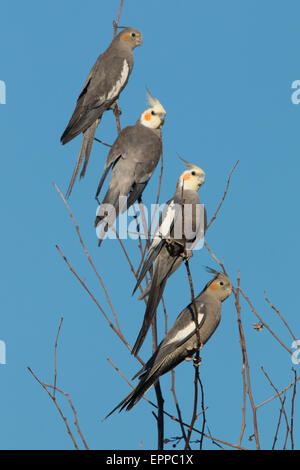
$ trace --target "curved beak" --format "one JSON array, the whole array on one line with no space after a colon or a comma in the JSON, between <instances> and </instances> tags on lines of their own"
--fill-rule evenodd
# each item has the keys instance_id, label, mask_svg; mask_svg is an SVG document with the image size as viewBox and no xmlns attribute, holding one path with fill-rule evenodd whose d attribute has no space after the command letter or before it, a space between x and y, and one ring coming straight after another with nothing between
<instances>
[{"instance_id":1,"label":"curved beak","mask_svg":"<svg viewBox=\"0 0 300 470\"><path fill-rule=\"evenodd\" d=\"M199 187L205 183L206 174L203 172L199 177Z\"/></svg>"}]
</instances>

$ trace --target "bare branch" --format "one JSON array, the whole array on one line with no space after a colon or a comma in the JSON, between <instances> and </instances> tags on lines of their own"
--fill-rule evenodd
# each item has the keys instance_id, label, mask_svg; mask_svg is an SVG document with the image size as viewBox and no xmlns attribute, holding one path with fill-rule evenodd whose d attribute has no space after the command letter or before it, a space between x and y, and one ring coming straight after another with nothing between
<instances>
[{"instance_id":1,"label":"bare branch","mask_svg":"<svg viewBox=\"0 0 300 470\"><path fill-rule=\"evenodd\" d=\"M68 433L76 449L76 450L80 450L72 432L67 419L64 415L61 408L58 403L55 394L56 390L57 391L67 397L70 406L74 415L75 421L75 425L79 435L86 450L89 450L89 448L84 437L82 433L79 425L77 413L73 404L71 398L69 394L61 390L56 387L57 373L57 363L56 358L59 335L63 320L63 318L61 318L56 337L54 354L55 358L54 377L54 386L46 384L40 381L40 380L32 370L29 366L27 368L31 374L35 379L47 393L53 402L63 420L66 427ZM53 390L53 394L49 393L49 388Z\"/></svg>"},{"instance_id":2,"label":"bare branch","mask_svg":"<svg viewBox=\"0 0 300 470\"><path fill-rule=\"evenodd\" d=\"M275 448L276 443L278 438L278 434L280 427L282 414L284 409L284 405L286 398L286 396L285 395L282 401L282 405L280 409L278 421L274 438L272 448L273 451Z\"/></svg>"},{"instance_id":3,"label":"bare branch","mask_svg":"<svg viewBox=\"0 0 300 470\"><path fill-rule=\"evenodd\" d=\"M38 378L34 373L30 367L26 367L35 379L47 393L55 405L57 409L65 424L68 433L76 449L76 450L80 450L72 433L66 417L64 416L62 411L57 402L55 397L51 394L45 384L41 382Z\"/></svg>"},{"instance_id":4,"label":"bare branch","mask_svg":"<svg viewBox=\"0 0 300 470\"><path fill-rule=\"evenodd\" d=\"M259 451L260 447L258 430L257 415L257 410L255 406L252 392L250 376L250 371L247 354L245 336L241 319L241 309L239 296L240 288L240 273L238 273L237 283L237 287L233 288L233 292L235 299L235 305L237 313L238 318L238 322L240 342L241 347L242 351L243 361L243 370L245 367L246 375L247 376L243 376L243 385L244 389L243 396L245 395L246 379L247 377L247 390L252 410L254 430L254 434L256 443L256 447ZM243 413L243 422L240 436L239 443L240 444L242 440L244 429L244 423L245 417ZM245 401L243 406L245 406Z\"/></svg>"},{"instance_id":5,"label":"bare branch","mask_svg":"<svg viewBox=\"0 0 300 470\"><path fill-rule=\"evenodd\" d=\"M297 379L297 373L295 369L293 367L292 371L293 369L295 379L294 384L292 399L291 404L291 414L290 429L291 443L291 447L293 451L294 449L294 418L295 400L296 395Z\"/></svg>"},{"instance_id":6,"label":"bare branch","mask_svg":"<svg viewBox=\"0 0 300 470\"><path fill-rule=\"evenodd\" d=\"M205 437L213 441L215 441L221 444L223 444L235 449L242 450L247 450L246 448L236 445L214 437L210 435L205 434L193 427L192 431L204 436ZM114 368L124 379L129 385L133 390L134 387L130 382L120 371L112 362L110 359L108 359L110 363ZM171 419L171 420L179 423L179 419L164 410L163 413ZM157 409L159 407L152 402L144 396L143 397L149 404ZM188 428L191 426L183 421L182 423L184 427Z\"/></svg>"},{"instance_id":7,"label":"bare branch","mask_svg":"<svg viewBox=\"0 0 300 470\"><path fill-rule=\"evenodd\" d=\"M267 297L266 294L266 292L264 292L265 299L266 301L270 306L278 315L281 319L287 328L290 333L292 337L295 341L297 340L291 329L286 321L283 317L283 316L279 311L270 301Z\"/></svg>"},{"instance_id":8,"label":"bare branch","mask_svg":"<svg viewBox=\"0 0 300 470\"><path fill-rule=\"evenodd\" d=\"M198 396L198 385L199 375L200 353L201 341L200 337L198 316L197 311L197 306L196 306L194 290L188 259L186 259L185 264L191 292L191 300L193 308L191 309L193 313L193 317L195 324L196 333L197 341L197 349L195 354L194 363L194 369L195 373L194 378L194 401L193 412L191 421L190 426L188 430L187 437L185 443L185 450L189 449L189 445L193 428L197 418ZM201 443L202 446L202 440Z\"/></svg>"},{"instance_id":9,"label":"bare branch","mask_svg":"<svg viewBox=\"0 0 300 470\"><path fill-rule=\"evenodd\" d=\"M256 406L256 410L257 409L261 407L270 402L276 398L280 395L281 395L294 386L299 381L300 377L296 377L298 378L292 383L288 386L284 388L284 389L273 396L263 401L263 402Z\"/></svg>"},{"instance_id":10,"label":"bare branch","mask_svg":"<svg viewBox=\"0 0 300 470\"><path fill-rule=\"evenodd\" d=\"M62 317L58 328L55 344L54 351L54 371L53 396L55 397L56 386L57 378L57 351L58 341L59 335L63 320L63 318Z\"/></svg>"},{"instance_id":11,"label":"bare branch","mask_svg":"<svg viewBox=\"0 0 300 470\"><path fill-rule=\"evenodd\" d=\"M55 183L53 183L54 186L56 190L59 194L63 201L70 215L77 233L80 243L90 264L94 271L104 291L105 295L110 307L114 317L117 327L117 328L120 333L120 328L119 323L117 317L106 288L90 256L81 236L81 234L78 226L71 210L63 195Z\"/></svg>"},{"instance_id":12,"label":"bare branch","mask_svg":"<svg viewBox=\"0 0 300 470\"><path fill-rule=\"evenodd\" d=\"M101 306L84 282L79 276L74 269L67 259L58 246L56 246L57 249L60 254L65 262L68 266L70 270L78 280L82 286L87 292L99 309L112 329L130 351L130 353L132 349L124 337L121 331L118 330L115 326L110 320ZM139 362L143 365L145 364L139 356L135 356Z\"/></svg>"},{"instance_id":13,"label":"bare branch","mask_svg":"<svg viewBox=\"0 0 300 470\"><path fill-rule=\"evenodd\" d=\"M205 232L206 232L212 223L213 223L217 216L223 204L227 194L229 187L231 178L233 173L239 162L239 160L237 160L235 164L231 170L228 178L227 181L226 187L222 198L213 216L207 226Z\"/></svg>"},{"instance_id":14,"label":"bare branch","mask_svg":"<svg viewBox=\"0 0 300 470\"><path fill-rule=\"evenodd\" d=\"M272 335L281 345L290 355L292 355L292 351L287 347L284 344L278 337L271 329L262 319L255 309L250 300L246 295L240 287L240 291L244 298L246 300L250 307L252 311L257 317L260 321L261 323Z\"/></svg>"},{"instance_id":15,"label":"bare branch","mask_svg":"<svg viewBox=\"0 0 300 470\"><path fill-rule=\"evenodd\" d=\"M278 397L280 401L283 413L285 418L287 429L287 431L283 449L285 450L289 433L289 425L287 416L284 405L284 401L282 400L278 390L275 386L271 380L269 376L264 369L262 365L261 368L261 369L267 379L272 387L278 395Z\"/></svg>"},{"instance_id":16,"label":"bare branch","mask_svg":"<svg viewBox=\"0 0 300 470\"><path fill-rule=\"evenodd\" d=\"M114 36L115 38L117 35L117 30L120 18L122 12L123 4L124 0L121 0L119 9L117 18L114 22L113 20Z\"/></svg>"}]
</instances>

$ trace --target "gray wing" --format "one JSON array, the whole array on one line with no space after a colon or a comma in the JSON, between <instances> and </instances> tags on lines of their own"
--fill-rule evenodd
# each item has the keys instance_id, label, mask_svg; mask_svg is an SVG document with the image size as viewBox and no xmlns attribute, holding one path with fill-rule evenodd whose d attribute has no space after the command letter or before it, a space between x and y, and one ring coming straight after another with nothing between
<instances>
[{"instance_id":1,"label":"gray wing","mask_svg":"<svg viewBox=\"0 0 300 470\"><path fill-rule=\"evenodd\" d=\"M180 313L171 329L169 331L164 339L159 346L157 350L146 364L143 369L138 372L134 378L138 377L138 376L148 381L153 376L161 376L173 368L185 358L193 352L184 347L189 340L196 332L195 324L193 314L192 305L190 304ZM196 301L198 316L199 329L202 327L207 317L206 307L204 303Z\"/></svg>"},{"instance_id":2,"label":"gray wing","mask_svg":"<svg viewBox=\"0 0 300 470\"><path fill-rule=\"evenodd\" d=\"M125 408L129 410L137 403L151 386L157 381L159 377L167 372L184 360L184 358L194 353L184 348L184 345L194 333L183 334L188 328L192 314L189 310L189 306L182 311L169 333L160 345L157 350L151 358L146 364L133 378L139 377L139 384L132 390L128 396L124 399L107 415L105 419L109 417L112 413L118 409L122 410ZM206 315L204 306L202 307L203 317L200 321L200 327L203 323L205 314ZM181 332L182 334L182 339L178 341L176 339Z\"/></svg>"},{"instance_id":3,"label":"gray wing","mask_svg":"<svg viewBox=\"0 0 300 470\"><path fill-rule=\"evenodd\" d=\"M196 332L196 327L194 319L194 311L192 303L180 313L171 329L169 331L159 347L159 353L157 356L157 360L160 360L160 356L164 356L172 353L182 345L188 341ZM198 316L198 324L200 329L202 327L207 317L207 311L206 304L203 302L195 300Z\"/></svg>"},{"instance_id":4,"label":"gray wing","mask_svg":"<svg viewBox=\"0 0 300 470\"><path fill-rule=\"evenodd\" d=\"M146 310L144 316L143 323L132 351L133 354L137 354L143 343L163 294L168 277L179 267L182 262L183 258L177 255L174 256L169 253L165 244L156 258L153 271L153 276L150 284L140 297L141 299L148 295Z\"/></svg>"},{"instance_id":5,"label":"gray wing","mask_svg":"<svg viewBox=\"0 0 300 470\"><path fill-rule=\"evenodd\" d=\"M160 216L159 223L157 229L156 229L144 263L140 272L139 277L135 286L133 293L134 294L144 278L146 274L150 269L153 263L159 254L161 250L165 243L165 237L171 229L173 222L174 218L174 214L173 207L174 199L171 199L166 203Z\"/></svg>"},{"instance_id":6,"label":"gray wing","mask_svg":"<svg viewBox=\"0 0 300 470\"><path fill-rule=\"evenodd\" d=\"M176 211L174 221L174 231L173 235L176 240L183 240L184 238L188 242L192 242L196 238L200 228L201 228L201 222L205 219L202 216L203 207L200 203L199 197L197 191L188 190L184 190L183 194L180 190L175 193L174 199L176 206Z\"/></svg>"},{"instance_id":7,"label":"gray wing","mask_svg":"<svg viewBox=\"0 0 300 470\"><path fill-rule=\"evenodd\" d=\"M127 148L126 142L130 137L134 130L133 131L134 126L128 126L122 130L120 134L117 138L110 151L109 152L104 168L104 172L99 182L96 194L96 198L97 198L102 188L104 182L106 178L109 171L118 160L121 157L126 159L126 146Z\"/></svg>"},{"instance_id":8,"label":"gray wing","mask_svg":"<svg viewBox=\"0 0 300 470\"><path fill-rule=\"evenodd\" d=\"M144 183L144 187L154 170L158 162L160 155L160 141L156 134L143 126L137 124L134 126L129 126L121 132L109 154L102 177L98 186L97 195L101 188L110 168L113 167L111 174L108 190L101 204L110 204L116 208L116 217L123 208L119 206L118 202L120 197L125 198L125 202L124 206L126 211L126 198L131 197L131 201L134 202L133 198L129 195L131 191L137 183ZM96 227L105 218L97 216L95 223Z\"/></svg>"},{"instance_id":9,"label":"gray wing","mask_svg":"<svg viewBox=\"0 0 300 470\"><path fill-rule=\"evenodd\" d=\"M132 59L116 56L113 54L113 50L109 49L99 57L90 72L77 101L76 107L68 125L61 138L61 142L65 144L81 133L86 131L112 104L118 97L121 92L126 85L132 69Z\"/></svg>"},{"instance_id":10,"label":"gray wing","mask_svg":"<svg viewBox=\"0 0 300 470\"><path fill-rule=\"evenodd\" d=\"M123 209L125 210L139 198L141 197L142 193L153 173L156 167L160 157L161 143L159 137L151 130L139 124L129 127L120 137L119 143L121 158L115 161L111 176L110 184L117 185L120 187L120 194L125 197L128 197L127 206ZM113 154L111 159L106 163L111 166L115 154Z\"/></svg>"}]
</instances>

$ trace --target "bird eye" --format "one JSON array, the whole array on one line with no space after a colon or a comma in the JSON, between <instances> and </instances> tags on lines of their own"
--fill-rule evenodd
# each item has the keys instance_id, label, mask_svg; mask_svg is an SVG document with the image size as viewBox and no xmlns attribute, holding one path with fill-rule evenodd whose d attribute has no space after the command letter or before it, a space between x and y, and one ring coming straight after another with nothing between
<instances>
[{"instance_id":1,"label":"bird eye","mask_svg":"<svg viewBox=\"0 0 300 470\"><path fill-rule=\"evenodd\" d=\"M191 173L192 176L195 176L196 174L195 170L194 172L193 170Z\"/></svg>"},{"instance_id":2,"label":"bird eye","mask_svg":"<svg viewBox=\"0 0 300 470\"><path fill-rule=\"evenodd\" d=\"M136 37L136 33L133 32L131 35L133 38Z\"/></svg>"},{"instance_id":3,"label":"bird eye","mask_svg":"<svg viewBox=\"0 0 300 470\"><path fill-rule=\"evenodd\" d=\"M223 286L224 284L224 282L222 281L220 281L220 285Z\"/></svg>"},{"instance_id":4,"label":"bird eye","mask_svg":"<svg viewBox=\"0 0 300 470\"><path fill-rule=\"evenodd\" d=\"M157 114L152 110L151 112L151 116L152 114L153 116Z\"/></svg>"}]
</instances>

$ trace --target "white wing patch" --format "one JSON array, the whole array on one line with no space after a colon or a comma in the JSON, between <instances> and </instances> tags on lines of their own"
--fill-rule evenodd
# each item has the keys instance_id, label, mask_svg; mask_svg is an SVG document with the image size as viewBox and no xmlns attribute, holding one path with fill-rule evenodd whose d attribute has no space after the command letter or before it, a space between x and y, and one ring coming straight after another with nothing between
<instances>
[{"instance_id":1,"label":"white wing patch","mask_svg":"<svg viewBox=\"0 0 300 470\"><path fill-rule=\"evenodd\" d=\"M170 228L174 219L175 213L175 204L173 199L169 204L161 225L159 226L154 235L153 240L150 248L154 248L163 238L167 238L170 234Z\"/></svg>"},{"instance_id":2,"label":"white wing patch","mask_svg":"<svg viewBox=\"0 0 300 470\"><path fill-rule=\"evenodd\" d=\"M191 321L186 327L178 331L174 337L169 341L169 344L175 342L181 342L185 340L191 333L195 332L195 325L194 321ZM199 313L198 316L198 324L200 324L204 316L204 313Z\"/></svg>"},{"instance_id":3,"label":"white wing patch","mask_svg":"<svg viewBox=\"0 0 300 470\"><path fill-rule=\"evenodd\" d=\"M107 100L109 100L114 98L117 96L124 85L128 77L129 71L129 67L128 62L124 58L123 66L120 77L115 84L111 90L107 95Z\"/></svg>"}]
</instances>

